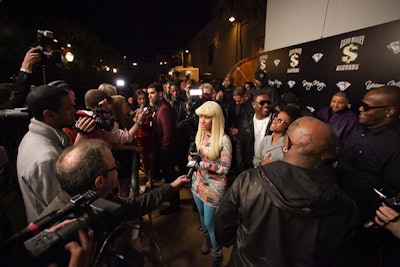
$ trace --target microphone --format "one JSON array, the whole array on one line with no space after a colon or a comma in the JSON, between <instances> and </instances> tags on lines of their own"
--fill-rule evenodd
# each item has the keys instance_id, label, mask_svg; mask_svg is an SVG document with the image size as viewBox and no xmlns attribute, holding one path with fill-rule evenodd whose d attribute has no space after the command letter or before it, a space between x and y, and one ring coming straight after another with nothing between
<instances>
[{"instance_id":1,"label":"microphone","mask_svg":"<svg viewBox=\"0 0 400 267\"><path fill-rule=\"evenodd\" d=\"M201 156L198 154L195 142L190 143L189 154L191 156L191 160L187 163L186 167L189 168L188 172L186 175L186 176L190 181L191 182L184 183L183 186L187 188L189 188L191 187L192 177L195 171L197 171L199 168L199 163L201 160Z\"/></svg>"}]
</instances>

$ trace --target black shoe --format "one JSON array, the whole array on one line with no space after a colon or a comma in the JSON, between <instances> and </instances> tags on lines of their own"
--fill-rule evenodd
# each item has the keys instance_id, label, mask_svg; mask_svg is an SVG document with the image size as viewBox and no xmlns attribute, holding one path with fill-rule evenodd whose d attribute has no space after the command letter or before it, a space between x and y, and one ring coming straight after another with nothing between
<instances>
[{"instance_id":1,"label":"black shoe","mask_svg":"<svg viewBox=\"0 0 400 267\"><path fill-rule=\"evenodd\" d=\"M167 215L180 211L180 207L178 206L170 206L164 209L159 212L160 215Z\"/></svg>"}]
</instances>

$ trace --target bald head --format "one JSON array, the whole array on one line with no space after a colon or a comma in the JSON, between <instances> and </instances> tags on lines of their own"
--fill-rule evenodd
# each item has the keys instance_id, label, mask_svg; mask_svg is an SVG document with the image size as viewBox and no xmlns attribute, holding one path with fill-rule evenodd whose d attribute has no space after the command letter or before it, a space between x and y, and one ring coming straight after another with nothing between
<instances>
[{"instance_id":1,"label":"bald head","mask_svg":"<svg viewBox=\"0 0 400 267\"><path fill-rule=\"evenodd\" d=\"M381 86L383 87L374 88L370 90L365 94L368 95L374 95L375 98L383 103L385 103L385 105L389 105L395 107L399 107L400 105L400 88L395 86Z\"/></svg>"},{"instance_id":2,"label":"bald head","mask_svg":"<svg viewBox=\"0 0 400 267\"><path fill-rule=\"evenodd\" d=\"M302 167L307 168L310 163L310 167L314 166L321 161L321 157L329 148L332 144L332 131L327 124L313 117L305 116L294 121L289 127L287 132L288 142L284 145L289 149L286 155L285 160L289 161L293 164ZM303 166L304 163L308 166Z\"/></svg>"},{"instance_id":3,"label":"bald head","mask_svg":"<svg viewBox=\"0 0 400 267\"><path fill-rule=\"evenodd\" d=\"M91 139L89 140L84 140L66 149L60 156L57 162L56 168L57 178L62 189L72 196L83 193L90 189L93 189L94 181L98 175L106 171L107 167L104 161L104 151L109 148L104 141L97 139Z\"/></svg>"}]
</instances>

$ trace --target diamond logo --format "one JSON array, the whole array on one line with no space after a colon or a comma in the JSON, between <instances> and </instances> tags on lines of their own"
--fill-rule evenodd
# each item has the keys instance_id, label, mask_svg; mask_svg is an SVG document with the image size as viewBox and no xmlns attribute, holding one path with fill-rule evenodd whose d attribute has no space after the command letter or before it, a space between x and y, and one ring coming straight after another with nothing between
<instances>
[{"instance_id":1,"label":"diamond logo","mask_svg":"<svg viewBox=\"0 0 400 267\"><path fill-rule=\"evenodd\" d=\"M297 83L295 81L291 80L290 79L287 83L290 88L294 88L292 87Z\"/></svg>"},{"instance_id":2,"label":"diamond logo","mask_svg":"<svg viewBox=\"0 0 400 267\"><path fill-rule=\"evenodd\" d=\"M280 62L280 60L279 59L275 59L273 62L275 66L278 66Z\"/></svg>"},{"instance_id":3,"label":"diamond logo","mask_svg":"<svg viewBox=\"0 0 400 267\"><path fill-rule=\"evenodd\" d=\"M336 83L337 87L341 90L339 91L344 91L352 84L346 81L338 81L340 82Z\"/></svg>"},{"instance_id":4,"label":"diamond logo","mask_svg":"<svg viewBox=\"0 0 400 267\"><path fill-rule=\"evenodd\" d=\"M396 54L400 53L400 41L394 41L396 42L391 42L388 46L387 44L388 49L392 51L395 55Z\"/></svg>"},{"instance_id":5,"label":"diamond logo","mask_svg":"<svg viewBox=\"0 0 400 267\"><path fill-rule=\"evenodd\" d=\"M321 53L315 53L312 57L316 63L323 57L323 54Z\"/></svg>"}]
</instances>

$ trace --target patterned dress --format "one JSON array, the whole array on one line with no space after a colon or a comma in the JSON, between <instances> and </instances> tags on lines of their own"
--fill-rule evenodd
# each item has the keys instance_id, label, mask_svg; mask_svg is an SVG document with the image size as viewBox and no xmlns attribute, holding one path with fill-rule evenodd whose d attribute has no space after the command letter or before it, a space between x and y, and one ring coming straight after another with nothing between
<instances>
[{"instance_id":1,"label":"patterned dress","mask_svg":"<svg viewBox=\"0 0 400 267\"><path fill-rule=\"evenodd\" d=\"M215 160L209 160L207 157L209 150L211 138L211 135L207 135L198 148L199 150L199 154L202 155L202 159L199 170L193 174L192 192L202 200L207 205L213 207L218 207L221 201L223 194L225 193L227 182L226 174L227 174L231 165L232 153L232 145L229 136L225 134L222 139L221 157Z\"/></svg>"}]
</instances>

